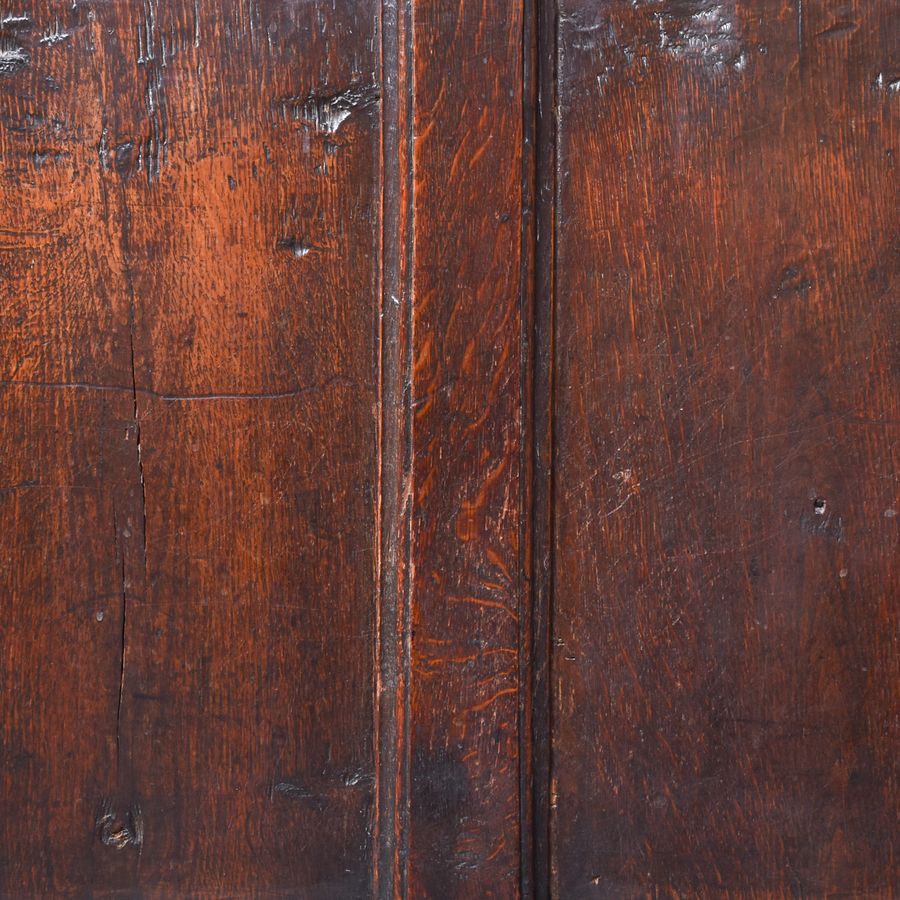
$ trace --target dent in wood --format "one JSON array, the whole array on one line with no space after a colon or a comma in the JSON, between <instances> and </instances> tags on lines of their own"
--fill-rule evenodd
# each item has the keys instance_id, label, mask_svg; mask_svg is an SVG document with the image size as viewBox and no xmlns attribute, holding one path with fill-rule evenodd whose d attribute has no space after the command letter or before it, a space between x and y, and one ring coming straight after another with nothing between
<instances>
[{"instance_id":1,"label":"dent in wood","mask_svg":"<svg viewBox=\"0 0 900 900\"><path fill-rule=\"evenodd\" d=\"M136 803L132 808L119 813L111 799L105 797L101 804L95 820L95 833L104 846L117 850L123 850L130 846L140 850L143 843L144 833L143 817L140 808Z\"/></svg>"},{"instance_id":2,"label":"dent in wood","mask_svg":"<svg viewBox=\"0 0 900 900\"><path fill-rule=\"evenodd\" d=\"M0 36L0 76L13 75L25 68L29 63L29 55L22 46L7 36Z\"/></svg>"},{"instance_id":3,"label":"dent in wood","mask_svg":"<svg viewBox=\"0 0 900 900\"><path fill-rule=\"evenodd\" d=\"M719 3L696 0L675 0L666 4L664 9L656 15L659 31L659 48L675 58L702 62L716 67L728 64L740 64L743 49L740 38L740 25L736 12L734 1Z\"/></svg>"},{"instance_id":4,"label":"dent in wood","mask_svg":"<svg viewBox=\"0 0 900 900\"><path fill-rule=\"evenodd\" d=\"M32 23L29 15L24 13L18 14L7 13L0 17L0 27L5 28L9 27L15 29L30 27Z\"/></svg>"},{"instance_id":5,"label":"dent in wood","mask_svg":"<svg viewBox=\"0 0 900 900\"><path fill-rule=\"evenodd\" d=\"M325 94L314 92L304 97L290 96L279 99L277 103L283 120L298 122L309 125L317 131L326 134L335 134L341 126L355 111L371 109L376 105L380 97L378 86L374 84L355 84L341 91Z\"/></svg>"},{"instance_id":6,"label":"dent in wood","mask_svg":"<svg viewBox=\"0 0 900 900\"><path fill-rule=\"evenodd\" d=\"M877 89L884 91L891 94L900 92L900 75L883 72L880 72L875 80L874 85Z\"/></svg>"},{"instance_id":7,"label":"dent in wood","mask_svg":"<svg viewBox=\"0 0 900 900\"><path fill-rule=\"evenodd\" d=\"M278 249L288 253L298 259L307 256L313 249L312 245L300 237L294 236L281 238L276 245Z\"/></svg>"},{"instance_id":8,"label":"dent in wood","mask_svg":"<svg viewBox=\"0 0 900 900\"><path fill-rule=\"evenodd\" d=\"M17 32L30 30L33 22L27 13L5 13L0 18L0 76L9 76L14 75L28 66L30 61L30 56L16 36Z\"/></svg>"}]
</instances>

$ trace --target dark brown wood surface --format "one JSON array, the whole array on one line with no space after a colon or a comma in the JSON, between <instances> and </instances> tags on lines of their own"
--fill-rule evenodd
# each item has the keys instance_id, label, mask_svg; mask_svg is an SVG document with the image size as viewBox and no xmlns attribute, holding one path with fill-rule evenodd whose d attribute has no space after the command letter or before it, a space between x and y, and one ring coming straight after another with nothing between
<instances>
[{"instance_id":1,"label":"dark brown wood surface","mask_svg":"<svg viewBox=\"0 0 900 900\"><path fill-rule=\"evenodd\" d=\"M270 891L343 897L365 895L372 880L370 827L375 793L373 735L376 461L378 381L380 146L376 20L361 4L203 4L149 1L99 4L41 3L5 15L0 50L3 179L2 298L2 474L3 740L0 893L19 897L139 890L149 896L239 896Z\"/></svg>"},{"instance_id":2,"label":"dark brown wood surface","mask_svg":"<svg viewBox=\"0 0 900 900\"><path fill-rule=\"evenodd\" d=\"M324 0L40 0L0 8L0 897L891 897L900 891L900 553L900 385L896 166L900 63L900 12L890 0Z\"/></svg>"},{"instance_id":3,"label":"dark brown wood surface","mask_svg":"<svg viewBox=\"0 0 900 900\"><path fill-rule=\"evenodd\" d=\"M557 43L558 91L554 501L552 829L553 883L557 896L890 896L900 888L897 825L900 820L900 557L898 544L900 404L895 161L899 27L896 5L876 2L602 2L561 0Z\"/></svg>"}]
</instances>

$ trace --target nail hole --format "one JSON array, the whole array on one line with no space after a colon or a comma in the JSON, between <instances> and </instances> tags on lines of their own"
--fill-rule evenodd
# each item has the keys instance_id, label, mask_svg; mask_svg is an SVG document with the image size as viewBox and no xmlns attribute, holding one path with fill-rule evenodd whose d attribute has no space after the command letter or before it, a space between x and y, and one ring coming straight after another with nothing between
<instances>
[{"instance_id":1,"label":"nail hole","mask_svg":"<svg viewBox=\"0 0 900 900\"><path fill-rule=\"evenodd\" d=\"M296 258L302 258L309 254L313 248L310 244L299 238L294 237L281 239L278 243L278 248L289 253Z\"/></svg>"}]
</instances>

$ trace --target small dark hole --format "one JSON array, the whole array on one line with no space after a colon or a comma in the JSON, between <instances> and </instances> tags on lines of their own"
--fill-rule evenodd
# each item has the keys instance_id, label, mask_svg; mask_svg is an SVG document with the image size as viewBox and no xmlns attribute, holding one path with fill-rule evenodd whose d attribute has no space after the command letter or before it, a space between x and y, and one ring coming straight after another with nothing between
<instances>
[{"instance_id":1,"label":"small dark hole","mask_svg":"<svg viewBox=\"0 0 900 900\"><path fill-rule=\"evenodd\" d=\"M813 502L814 510L817 515L823 515L825 511L826 507L826 500L821 498L815 498Z\"/></svg>"}]
</instances>

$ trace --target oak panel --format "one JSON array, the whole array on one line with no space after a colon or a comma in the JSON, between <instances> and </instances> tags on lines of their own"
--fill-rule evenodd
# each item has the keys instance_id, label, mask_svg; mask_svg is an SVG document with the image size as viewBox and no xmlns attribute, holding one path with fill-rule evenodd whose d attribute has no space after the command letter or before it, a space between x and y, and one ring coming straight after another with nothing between
<instances>
[{"instance_id":1,"label":"oak panel","mask_svg":"<svg viewBox=\"0 0 900 900\"><path fill-rule=\"evenodd\" d=\"M5 15L0 85L3 106L4 302L3 465L5 624L3 883L8 894L138 890L148 896L297 893L313 896L359 896L371 890L375 770L373 731L378 368L379 116L377 17L366 5L149 3L39 4L20 18Z\"/></svg>"},{"instance_id":2,"label":"oak panel","mask_svg":"<svg viewBox=\"0 0 900 900\"><path fill-rule=\"evenodd\" d=\"M896 885L898 676L897 431L898 425L895 154L897 31L888 4L793 2L564 2L559 4L555 395L555 544L553 680L553 885L559 897L661 894L765 896L833 892L889 893Z\"/></svg>"},{"instance_id":3,"label":"oak panel","mask_svg":"<svg viewBox=\"0 0 900 900\"><path fill-rule=\"evenodd\" d=\"M516 2L483 3L418 0L412 4L413 156L412 306L410 332L411 383L411 514L409 789L409 890L411 896L517 896L519 885L520 640L525 597L522 567L524 417L522 340L525 321L521 292L523 175L523 4Z\"/></svg>"}]
</instances>

